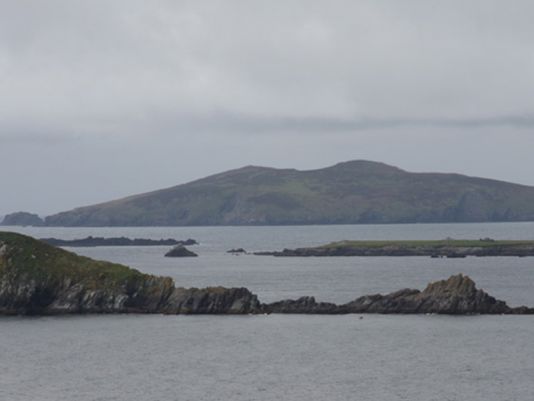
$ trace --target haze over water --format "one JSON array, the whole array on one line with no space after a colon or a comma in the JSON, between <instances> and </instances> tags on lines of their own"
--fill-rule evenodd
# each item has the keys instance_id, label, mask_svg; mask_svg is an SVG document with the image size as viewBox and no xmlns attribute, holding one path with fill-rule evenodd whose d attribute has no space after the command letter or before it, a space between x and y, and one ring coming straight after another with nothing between
<instances>
[{"instance_id":1,"label":"haze over water","mask_svg":"<svg viewBox=\"0 0 534 401\"><path fill-rule=\"evenodd\" d=\"M530 316L375 316L371 315L323 316L160 316L124 315L120 316L85 316L0 319L0 366L0 398L10 400L172 400L378 400L528 400L533 393L534 355L531 340L534 336L534 322ZM262 302L313 294L319 300L345 302L365 294L393 291L405 287L422 289L428 282L462 272L471 276L480 287L511 305L534 305L534 258L476 258L454 259L408 258L284 258L228 255L226 249L242 247L250 251L278 249L320 244L340 239L428 239L459 238L534 239L534 223L502 223L498 224L473 224L276 227L82 228L12 228L37 237L80 238L88 235L151 238L197 239L201 244L189 248L200 254L198 258L179 259L163 258L166 247L112 247L69 249L83 255L127 264L144 272L172 276L178 285L203 287L210 285L245 286L257 294Z\"/></svg>"}]
</instances>

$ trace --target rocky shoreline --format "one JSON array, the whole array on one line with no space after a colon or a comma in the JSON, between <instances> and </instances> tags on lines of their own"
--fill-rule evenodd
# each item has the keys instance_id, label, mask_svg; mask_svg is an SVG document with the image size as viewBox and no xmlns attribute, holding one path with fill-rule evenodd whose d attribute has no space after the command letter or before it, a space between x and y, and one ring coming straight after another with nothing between
<instances>
[{"instance_id":1,"label":"rocky shoreline","mask_svg":"<svg viewBox=\"0 0 534 401\"><path fill-rule=\"evenodd\" d=\"M431 283L422 291L414 289L404 289L385 295L377 294L363 296L345 304L339 305L316 301L314 297L303 297L296 300L287 300L265 305L265 310L271 313L316 314L349 314L353 313L360 314L368 313L379 314L441 314L458 315L481 314L534 314L534 308L520 307L514 308L510 307L503 301L497 300L482 290L476 288L475 283L467 276L459 274L452 276L448 279Z\"/></svg>"},{"instance_id":2,"label":"rocky shoreline","mask_svg":"<svg viewBox=\"0 0 534 401\"><path fill-rule=\"evenodd\" d=\"M476 288L475 284L468 276L458 275L430 284L423 291L406 289L385 295L367 295L341 305L318 302L312 296L264 304L259 301L257 296L245 288L212 287L201 289L176 287L171 278L148 275L121 265L89 259L19 234L0 232L0 315L36 315L104 313L216 314L256 314L269 313L324 314L374 313L389 314L424 314L429 313L459 315L472 314L534 314L534 308L521 307L513 308Z\"/></svg>"}]
</instances>

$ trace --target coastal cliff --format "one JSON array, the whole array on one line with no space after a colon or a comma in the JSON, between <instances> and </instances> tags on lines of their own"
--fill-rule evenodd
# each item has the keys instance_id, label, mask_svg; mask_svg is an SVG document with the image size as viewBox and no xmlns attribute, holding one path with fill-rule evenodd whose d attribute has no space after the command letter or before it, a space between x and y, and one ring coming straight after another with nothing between
<instances>
[{"instance_id":1,"label":"coastal cliff","mask_svg":"<svg viewBox=\"0 0 534 401\"><path fill-rule=\"evenodd\" d=\"M257 298L246 289L210 288L202 289L192 289L176 288L171 278L148 275L122 265L89 259L19 234L11 233L0 233L0 314L57 314L80 313L249 313L259 309Z\"/></svg>"},{"instance_id":2,"label":"coastal cliff","mask_svg":"<svg viewBox=\"0 0 534 401\"><path fill-rule=\"evenodd\" d=\"M430 284L423 291L406 289L385 295L367 295L342 305L314 301L313 296L264 304L259 302L257 296L245 288L208 287L203 289L175 287L172 278L149 275L122 265L86 258L20 234L0 232L0 315L29 315L102 313L218 314L296 313L309 314L386 313L489 314L534 314L534 309L525 307L512 308L477 288L470 278L461 274Z\"/></svg>"}]
</instances>

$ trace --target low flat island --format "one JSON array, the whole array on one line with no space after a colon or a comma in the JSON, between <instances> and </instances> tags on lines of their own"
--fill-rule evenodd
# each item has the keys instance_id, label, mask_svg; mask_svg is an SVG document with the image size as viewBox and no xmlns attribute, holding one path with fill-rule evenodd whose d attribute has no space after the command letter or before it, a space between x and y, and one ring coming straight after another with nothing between
<instances>
[{"instance_id":1,"label":"low flat island","mask_svg":"<svg viewBox=\"0 0 534 401\"><path fill-rule=\"evenodd\" d=\"M112 246L157 246L180 245L195 245L199 243L193 239L182 240L170 239L161 239L157 240L140 238L131 239L126 237L112 237L108 238L88 236L89 237L69 240L53 238L41 238L41 241L54 246L69 247L89 247Z\"/></svg>"},{"instance_id":2,"label":"low flat island","mask_svg":"<svg viewBox=\"0 0 534 401\"><path fill-rule=\"evenodd\" d=\"M254 255L288 257L308 257L315 256L319 257L336 256L421 256L457 258L462 258L468 256L515 256L519 257L534 256L534 241L522 240L496 240L490 239L470 240L447 239L443 240L405 240L365 241L341 241L315 247L307 247L292 249L285 249L281 251L255 252Z\"/></svg>"}]
</instances>

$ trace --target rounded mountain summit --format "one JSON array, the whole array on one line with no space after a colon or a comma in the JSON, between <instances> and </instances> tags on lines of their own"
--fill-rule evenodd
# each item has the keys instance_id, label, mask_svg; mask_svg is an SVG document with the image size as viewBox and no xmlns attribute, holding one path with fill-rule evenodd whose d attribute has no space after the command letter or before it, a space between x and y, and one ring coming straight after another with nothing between
<instances>
[{"instance_id":1,"label":"rounded mountain summit","mask_svg":"<svg viewBox=\"0 0 534 401\"><path fill-rule=\"evenodd\" d=\"M179 226L210 225L281 225L446 222L534 221L534 187L456 174L432 173L414 173L381 163L359 160L341 163L322 169L304 171L250 166L225 172L173 187L95 205L78 208L47 217L44 224L51 226Z\"/></svg>"}]
</instances>

